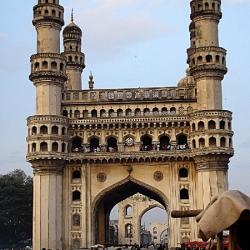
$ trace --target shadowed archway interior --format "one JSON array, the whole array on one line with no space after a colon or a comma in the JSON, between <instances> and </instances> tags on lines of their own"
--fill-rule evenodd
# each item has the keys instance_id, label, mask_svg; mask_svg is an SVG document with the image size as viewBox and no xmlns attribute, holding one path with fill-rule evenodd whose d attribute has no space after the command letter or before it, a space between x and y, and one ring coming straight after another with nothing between
<instances>
[{"instance_id":1,"label":"shadowed archway interior","mask_svg":"<svg viewBox=\"0 0 250 250\"><path fill-rule=\"evenodd\" d=\"M109 190L103 191L94 204L94 209L93 222L95 223L94 227L95 235L95 243L103 244L108 245L109 241L109 221L110 213L112 209L116 204L129 197L137 193L140 193L152 199L157 201L167 210L167 201L163 194L155 188L145 185L134 180L129 179L129 180L119 183L110 188Z\"/></svg>"}]
</instances>

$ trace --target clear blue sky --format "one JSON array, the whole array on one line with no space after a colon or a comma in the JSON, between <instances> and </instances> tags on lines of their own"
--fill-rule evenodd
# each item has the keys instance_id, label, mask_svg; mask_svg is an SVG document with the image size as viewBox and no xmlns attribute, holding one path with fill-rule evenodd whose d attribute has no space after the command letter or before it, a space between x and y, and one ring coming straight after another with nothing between
<instances>
[{"instance_id":1,"label":"clear blue sky","mask_svg":"<svg viewBox=\"0 0 250 250\"><path fill-rule=\"evenodd\" d=\"M69 23L71 7L75 9L75 21L83 29L83 50L86 54L86 61L87 67L83 75L83 85L86 89L88 73L92 70L97 88L159 86L176 86L178 82L184 75L186 68L186 50L189 46L189 35L188 31L189 19L189 0L65 0L61 1L65 8L65 22ZM31 166L25 161L26 141L26 117L35 113L35 89L28 78L30 71L29 56L35 53L36 39L36 33L31 23L32 17L32 8L37 0L12 0L2 2L0 21L0 67L1 85L0 98L2 107L0 118L1 129L0 154L1 162L0 175L16 168L23 168L27 173L32 174ZM250 0L222 0L223 17L220 27L220 45L228 50L227 60L229 71L223 83L223 98L224 108L234 111L233 119L235 156L231 159L229 175L230 188L242 190L250 195L250 135L249 131L250 127L250 83L248 74L250 69L250 21L249 17L250 9Z\"/></svg>"}]
</instances>

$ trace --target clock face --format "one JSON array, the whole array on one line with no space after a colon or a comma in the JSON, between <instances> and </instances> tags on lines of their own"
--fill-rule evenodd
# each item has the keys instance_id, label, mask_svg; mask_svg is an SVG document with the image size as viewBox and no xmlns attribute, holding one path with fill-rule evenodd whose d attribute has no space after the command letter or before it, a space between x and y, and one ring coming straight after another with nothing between
<instances>
[{"instance_id":1,"label":"clock face","mask_svg":"<svg viewBox=\"0 0 250 250\"><path fill-rule=\"evenodd\" d=\"M133 146L134 144L134 139L131 137L127 137L125 140L125 145L128 146Z\"/></svg>"}]
</instances>

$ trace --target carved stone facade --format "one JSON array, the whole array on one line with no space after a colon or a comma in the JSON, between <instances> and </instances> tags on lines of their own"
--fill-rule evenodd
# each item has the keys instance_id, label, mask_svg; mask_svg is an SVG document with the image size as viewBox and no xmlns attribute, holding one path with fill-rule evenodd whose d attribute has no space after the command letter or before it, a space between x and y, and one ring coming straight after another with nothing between
<instances>
[{"instance_id":1,"label":"carved stone facade","mask_svg":"<svg viewBox=\"0 0 250 250\"><path fill-rule=\"evenodd\" d=\"M144 214L151 209L158 207L165 209L160 203L153 200L143 195L139 194L136 194L122 201L118 205L118 217L119 215L118 224L118 240L119 244L135 244L140 245L141 243L140 232L141 234L141 220ZM167 223L166 220L165 227Z\"/></svg>"},{"instance_id":2,"label":"carved stone facade","mask_svg":"<svg viewBox=\"0 0 250 250\"><path fill-rule=\"evenodd\" d=\"M91 74L89 81L89 89L81 90L81 73L85 66L84 53L81 52L81 30L73 21L63 30L64 52L60 52L60 32L64 22L63 16L64 11L58 0L38 0L38 4L34 7L34 16L33 23L37 32L37 53L31 57L31 73L30 78L36 88L36 114L28 118L27 158L34 170L33 249L72 249L89 247L96 243L107 244L109 228L108 220L109 214L114 205L138 192L157 201L169 211L176 209L202 209L207 205L213 195L223 192L228 186L227 174L229 159L233 154L232 141L232 113L222 108L222 99L221 82L226 72L226 51L218 45L218 24L221 17L221 0L191 0L190 48L188 50L189 69L185 78L180 81L176 87L94 90L94 80ZM169 246L173 247L183 240L197 238L197 229L194 219L183 221L169 218Z\"/></svg>"}]
</instances>

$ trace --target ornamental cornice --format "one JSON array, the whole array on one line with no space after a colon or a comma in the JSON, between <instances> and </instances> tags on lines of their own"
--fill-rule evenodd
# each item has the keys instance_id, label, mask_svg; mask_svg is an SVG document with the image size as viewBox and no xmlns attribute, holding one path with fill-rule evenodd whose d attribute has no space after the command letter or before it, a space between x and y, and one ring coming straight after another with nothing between
<instances>
[{"instance_id":1,"label":"ornamental cornice","mask_svg":"<svg viewBox=\"0 0 250 250\"><path fill-rule=\"evenodd\" d=\"M232 120L232 112L227 110L198 110L200 111L195 111L189 114L191 122L192 121L198 119L207 118L229 118L227 119Z\"/></svg>"},{"instance_id":2,"label":"ornamental cornice","mask_svg":"<svg viewBox=\"0 0 250 250\"><path fill-rule=\"evenodd\" d=\"M205 157L209 156L208 159L210 156L219 157L225 157L229 158L233 156L234 154L234 150L231 148L213 147L207 147L205 148L200 148L192 149L192 157L198 157L197 160L200 157ZM202 159L204 158L200 158Z\"/></svg>"},{"instance_id":3,"label":"ornamental cornice","mask_svg":"<svg viewBox=\"0 0 250 250\"><path fill-rule=\"evenodd\" d=\"M34 161L44 161L46 162L47 160L54 161L52 162L60 161L60 162L65 160L66 159L66 155L65 153L49 152L31 152L33 153L28 153L26 157L26 160L32 164L33 164Z\"/></svg>"},{"instance_id":4,"label":"ornamental cornice","mask_svg":"<svg viewBox=\"0 0 250 250\"><path fill-rule=\"evenodd\" d=\"M200 136L204 136L208 135L209 136L211 135L216 136L216 135L223 136L232 136L234 135L233 131L228 130L216 129L212 129L214 130L206 129L208 130L198 131L194 131L190 132L190 137Z\"/></svg>"},{"instance_id":5,"label":"ornamental cornice","mask_svg":"<svg viewBox=\"0 0 250 250\"><path fill-rule=\"evenodd\" d=\"M221 47L215 46L207 46L205 47L191 48L187 49L188 55L189 56L191 56L197 53L204 52L216 52L223 53L225 56L227 52L227 50Z\"/></svg>"},{"instance_id":6,"label":"ornamental cornice","mask_svg":"<svg viewBox=\"0 0 250 250\"><path fill-rule=\"evenodd\" d=\"M54 53L39 53L32 55L30 58L30 62L34 61L33 60L42 58L43 59L49 58L54 59L58 59L64 61L68 60L67 59L66 56L62 55L64 54Z\"/></svg>"},{"instance_id":7,"label":"ornamental cornice","mask_svg":"<svg viewBox=\"0 0 250 250\"><path fill-rule=\"evenodd\" d=\"M40 81L47 81L51 82L48 84L59 85L63 85L64 83L67 79L67 75L58 71L37 71L35 72L30 74L29 79L34 82L34 85L39 84L46 84L43 82Z\"/></svg>"},{"instance_id":8,"label":"ornamental cornice","mask_svg":"<svg viewBox=\"0 0 250 250\"><path fill-rule=\"evenodd\" d=\"M164 116L146 117L126 117L122 118L118 117L102 118L82 119L70 119L69 121L69 125L76 125L74 126L81 125L104 124L125 123L153 123L170 122L174 122L189 121L188 116L186 115L172 115L168 116Z\"/></svg>"},{"instance_id":9,"label":"ornamental cornice","mask_svg":"<svg viewBox=\"0 0 250 250\"><path fill-rule=\"evenodd\" d=\"M68 118L63 116L49 115L34 115L36 116L31 116L27 118L27 125L29 126L35 124L60 124L67 125L69 120Z\"/></svg>"},{"instance_id":10,"label":"ornamental cornice","mask_svg":"<svg viewBox=\"0 0 250 250\"><path fill-rule=\"evenodd\" d=\"M63 174L63 170L65 166L65 161L63 160L44 159L43 159L35 159L29 162L31 163L35 175L38 174L53 174L51 173L58 174Z\"/></svg>"},{"instance_id":11,"label":"ornamental cornice","mask_svg":"<svg viewBox=\"0 0 250 250\"><path fill-rule=\"evenodd\" d=\"M209 19L214 20L217 22L219 22L222 17L222 12L218 11L217 12L213 10L202 10L200 11L196 11L194 12L190 15L190 19L194 21L201 20Z\"/></svg>"},{"instance_id":12,"label":"ornamental cornice","mask_svg":"<svg viewBox=\"0 0 250 250\"><path fill-rule=\"evenodd\" d=\"M38 4L33 7L33 11L34 11L38 8L43 7L51 7L55 8L56 6L56 8L61 10L63 12L64 11L64 7L58 4L52 3L40 3Z\"/></svg>"}]
</instances>

